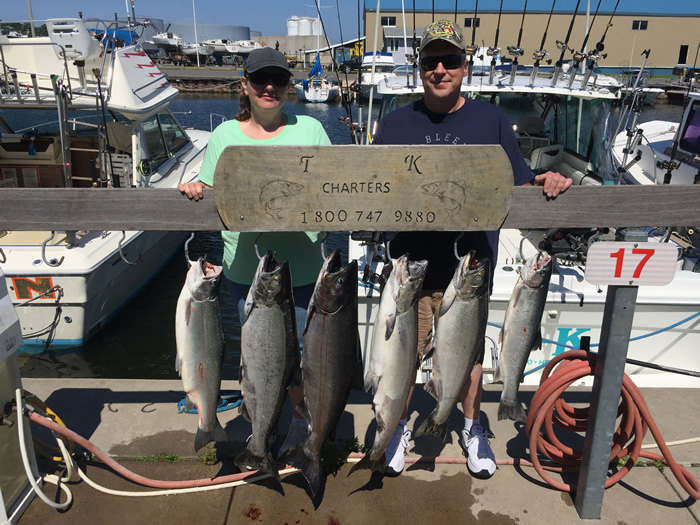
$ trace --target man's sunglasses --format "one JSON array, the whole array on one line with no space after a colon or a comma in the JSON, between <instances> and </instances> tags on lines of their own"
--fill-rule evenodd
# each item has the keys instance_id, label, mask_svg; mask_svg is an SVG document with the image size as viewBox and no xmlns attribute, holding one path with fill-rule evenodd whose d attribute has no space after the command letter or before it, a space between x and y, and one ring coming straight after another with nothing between
<instances>
[{"instance_id":1,"label":"man's sunglasses","mask_svg":"<svg viewBox=\"0 0 700 525\"><path fill-rule=\"evenodd\" d=\"M464 65L467 56L463 54L449 54L451 55L435 56L426 56L420 58L420 66L423 71L432 71L436 69L439 63L442 63L445 69L456 69Z\"/></svg>"},{"instance_id":2,"label":"man's sunglasses","mask_svg":"<svg viewBox=\"0 0 700 525\"><path fill-rule=\"evenodd\" d=\"M290 76L286 73L273 73L262 71L257 71L252 73L248 73L247 77L252 83L260 85L266 85L270 82L277 87L284 87L289 85Z\"/></svg>"}]
</instances>

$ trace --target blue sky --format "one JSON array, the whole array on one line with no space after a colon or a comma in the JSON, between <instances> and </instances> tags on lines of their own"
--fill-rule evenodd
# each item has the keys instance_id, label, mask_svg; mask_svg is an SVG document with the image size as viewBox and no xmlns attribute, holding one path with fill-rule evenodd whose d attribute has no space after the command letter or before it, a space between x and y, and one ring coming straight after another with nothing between
<instances>
[{"instance_id":1,"label":"blue sky","mask_svg":"<svg viewBox=\"0 0 700 525\"><path fill-rule=\"evenodd\" d=\"M259 31L266 35L286 35L286 20L292 16L316 16L315 0L267 0L263 2L247 0L194 0L197 22L248 26L254 31ZM79 10L83 12L83 17L89 17L112 19L115 12L121 17L126 15L126 0L31 0L34 20L61 17L76 17ZM341 29L344 39L356 37L358 33L358 0L319 0L324 24L332 42L338 42ZM171 22L186 23L192 20L193 0L135 0L135 8L137 16L160 18ZM637 13L700 14L700 0L675 0L669 3L658 0L620 0L618 13ZM0 5L0 20L26 20L28 16L28 6L26 0L1 0ZM528 11L550 11L552 0L528 0ZM577 0L557 0L555 10L573 11ZM479 10L498 10L499 0L479 0ZM525 0L504 0L504 8L521 12ZM454 11L455 0L434 0L435 8ZM380 5L381 10L401 7L401 0L381 0ZM463 10L474 10L475 0L458 0L458 9ZM416 8L430 10L433 5L433 0L415 0ZM601 11L611 12L617 0L602 0ZM413 6L413 0L403 0L408 17ZM378 0L367 0L367 7L375 7ZM595 0L590 0L592 12L599 3ZM586 0L582 0L580 9L585 9ZM365 4L365 0L360 0L360 9ZM340 27L339 22L338 5L340 9Z\"/></svg>"}]
</instances>

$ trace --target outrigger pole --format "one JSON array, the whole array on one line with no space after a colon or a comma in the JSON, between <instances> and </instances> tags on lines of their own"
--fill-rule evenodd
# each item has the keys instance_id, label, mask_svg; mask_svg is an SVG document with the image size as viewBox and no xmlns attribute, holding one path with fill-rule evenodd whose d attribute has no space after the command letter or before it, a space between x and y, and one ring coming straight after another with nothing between
<instances>
[{"instance_id":1,"label":"outrigger pole","mask_svg":"<svg viewBox=\"0 0 700 525\"><path fill-rule=\"evenodd\" d=\"M573 58L574 59L573 64L569 71L568 89L571 89L574 80L580 64L582 60L586 59L586 54L585 50L591 31L596 19L599 8L601 4L602 0L599 0L597 7L590 25L587 31L582 44L580 52L574 53Z\"/></svg>"},{"instance_id":2,"label":"outrigger pole","mask_svg":"<svg viewBox=\"0 0 700 525\"><path fill-rule=\"evenodd\" d=\"M589 61L580 87L584 90L596 65L601 57L606 59L607 54L600 53L604 50L604 41L608 30L612 25L612 21L618 7L620 0L617 0L615 7L600 41L596 44L595 49L590 51L588 54Z\"/></svg>"},{"instance_id":3,"label":"outrigger pole","mask_svg":"<svg viewBox=\"0 0 700 525\"><path fill-rule=\"evenodd\" d=\"M525 4L524 6L518 38L516 46L508 46L507 49L509 54L514 57L512 64L510 78L510 83L512 86L515 82L515 79L518 62L519 57L525 53L521 47L521 42L523 31L524 21L527 5L527 0L525 0Z\"/></svg>"},{"instance_id":4,"label":"outrigger pole","mask_svg":"<svg viewBox=\"0 0 700 525\"><path fill-rule=\"evenodd\" d=\"M490 66L489 81L489 85L493 84L493 80L495 71L496 63L496 57L500 55L500 48L498 48L498 44L500 25L503 2L503 0L501 0L499 9L499 13L496 31L495 35L494 46L487 49L487 55L492 57Z\"/></svg>"},{"instance_id":5,"label":"outrigger pole","mask_svg":"<svg viewBox=\"0 0 700 525\"><path fill-rule=\"evenodd\" d=\"M475 36L477 20L478 10L478 0L476 0L475 10L474 17L472 21L472 40L471 45L467 47L466 52L467 56L469 56L468 73L468 84L471 84L472 80L473 68L473 57L477 54L479 50L479 46L475 45Z\"/></svg>"},{"instance_id":6,"label":"outrigger pole","mask_svg":"<svg viewBox=\"0 0 700 525\"><path fill-rule=\"evenodd\" d=\"M580 4L580 0L578 0L576 7L571 20L565 40L566 41L562 41L556 40L556 46L561 50L560 59L556 62L552 79L551 86L554 87L557 82L563 66L565 53L568 48L568 44Z\"/></svg>"},{"instance_id":7,"label":"outrigger pole","mask_svg":"<svg viewBox=\"0 0 700 525\"><path fill-rule=\"evenodd\" d=\"M530 85L534 85L535 80L538 72L541 61L549 54L544 48L545 43L549 26L552 16L556 2L556 0L553 0L552 6L539 49L538 49L533 52L533 58L535 61L531 75L530 81Z\"/></svg>"}]
</instances>

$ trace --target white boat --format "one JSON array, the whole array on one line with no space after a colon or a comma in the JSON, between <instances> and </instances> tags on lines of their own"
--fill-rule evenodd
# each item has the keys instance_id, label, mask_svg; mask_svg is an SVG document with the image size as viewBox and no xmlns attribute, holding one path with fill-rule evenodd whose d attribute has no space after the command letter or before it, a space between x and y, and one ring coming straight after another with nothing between
<instances>
[{"instance_id":1,"label":"white boat","mask_svg":"<svg viewBox=\"0 0 700 525\"><path fill-rule=\"evenodd\" d=\"M184 41L179 35L171 32L163 32L152 36L150 40L159 48L167 52L178 52Z\"/></svg>"},{"instance_id":2,"label":"white boat","mask_svg":"<svg viewBox=\"0 0 700 525\"><path fill-rule=\"evenodd\" d=\"M633 69L627 70L621 72L623 85L622 92L625 99L629 102L636 91L641 100L641 104L646 105L653 105L660 94L664 93L663 89L649 86L650 75L648 70Z\"/></svg>"},{"instance_id":3,"label":"white boat","mask_svg":"<svg viewBox=\"0 0 700 525\"><path fill-rule=\"evenodd\" d=\"M202 41L202 43L213 47L214 50L213 53L216 56L220 56L227 55L231 53L228 49L228 47L231 43L231 41L227 39L210 39Z\"/></svg>"},{"instance_id":4,"label":"white boat","mask_svg":"<svg viewBox=\"0 0 700 525\"><path fill-rule=\"evenodd\" d=\"M687 229L664 235L652 229L615 229L616 225L610 225L610 231L590 229L552 231L546 240L544 231L501 230L498 260L494 264L494 289L491 297L486 338L485 382L492 382L500 332L508 302L517 279L522 260L535 253L541 241L550 242L549 250L557 256L542 323L543 347L531 353L526 369L524 384L538 385L543 366L556 355L570 348L580 347L584 336L589 337L594 352L600 339L607 287L588 284L584 275L587 249L591 242L619 238L655 242L667 240L679 248L679 258L673 282L663 287L639 287L628 358L663 366L700 371L700 330L700 264L698 257L700 236L689 234ZM572 90L568 88L568 75L561 76L556 86L551 85L551 75L538 74L532 83L529 73L517 76L511 85L509 74L499 76L489 85L487 76L475 74L470 84L465 77L462 89L464 95L498 105L513 123L521 150L533 171L552 169L572 178L575 184L614 183L616 176L609 153L601 144L608 131L610 106L619 99L620 83L612 78L592 77L582 89L583 76L575 76ZM364 357L367 361L379 296L377 276L381 271L384 246L379 246L377 257L370 254L372 245L350 238L348 257L359 261L359 325ZM699 378L631 364L625 370L639 387L700 387ZM408 88L404 77L379 81L378 89L382 97L380 116L420 98L424 90L419 79ZM430 376L431 360L422 363L417 380L424 383ZM593 378L588 376L576 384L591 386Z\"/></svg>"},{"instance_id":5,"label":"white boat","mask_svg":"<svg viewBox=\"0 0 700 525\"><path fill-rule=\"evenodd\" d=\"M364 54L362 63L360 69L360 79L361 91L363 98L368 99L371 94L374 100L381 100L381 96L378 92L376 88L379 79L398 76L395 71L396 65L392 53L375 51L377 52L368 52Z\"/></svg>"},{"instance_id":6,"label":"white boat","mask_svg":"<svg viewBox=\"0 0 700 525\"><path fill-rule=\"evenodd\" d=\"M2 76L0 123L0 187L85 187L100 192L102 187L136 187L176 188L179 182L196 180L210 133L183 129L167 106L178 94L139 45L104 51L101 44L91 36L81 19L46 20L49 36L23 39L21 45L0 35L0 46L8 73ZM4 231L0 231L0 263L22 325L25 352L81 345L110 320L125 304L135 297L181 247L185 236L182 232L130 231Z\"/></svg>"},{"instance_id":7,"label":"white boat","mask_svg":"<svg viewBox=\"0 0 700 525\"><path fill-rule=\"evenodd\" d=\"M317 53L315 64L308 74L309 78L295 83L295 91L300 100L307 102L317 103L334 102L338 96L340 91L338 85L334 84L326 78L322 78L323 68L320 63L320 55Z\"/></svg>"},{"instance_id":8,"label":"white boat","mask_svg":"<svg viewBox=\"0 0 700 525\"><path fill-rule=\"evenodd\" d=\"M251 52L256 49L260 49L264 47L259 43L255 41L249 40L237 40L229 43L226 47L227 52L231 54L236 54L246 56Z\"/></svg>"},{"instance_id":9,"label":"white boat","mask_svg":"<svg viewBox=\"0 0 700 525\"><path fill-rule=\"evenodd\" d=\"M700 163L698 159L700 155L700 92L690 92L688 96L688 103L680 122L663 121L657 120L646 122L642 125L631 125L629 132L625 130L617 134L613 146L613 156L616 166L620 168L624 182L632 184L664 184L668 170L668 164L672 161L678 165L671 171L670 184L694 184L699 178ZM674 140L677 140L677 148L672 158Z\"/></svg>"},{"instance_id":10,"label":"white boat","mask_svg":"<svg viewBox=\"0 0 700 525\"><path fill-rule=\"evenodd\" d=\"M214 46L200 42L196 44L192 43L186 43L181 46L181 52L186 56L191 57L195 57L198 55L205 57L213 55L214 51Z\"/></svg>"}]
</instances>

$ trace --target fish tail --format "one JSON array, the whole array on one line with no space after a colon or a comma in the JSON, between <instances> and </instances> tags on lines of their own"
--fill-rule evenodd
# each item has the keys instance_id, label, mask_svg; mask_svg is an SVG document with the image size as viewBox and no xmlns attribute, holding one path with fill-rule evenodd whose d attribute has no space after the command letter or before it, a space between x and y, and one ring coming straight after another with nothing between
<instances>
[{"instance_id":1,"label":"fish tail","mask_svg":"<svg viewBox=\"0 0 700 525\"><path fill-rule=\"evenodd\" d=\"M224 442L228 441L228 436L218 420L215 420L215 424L213 430L209 431L204 431L200 428L198 428L195 438L194 446L196 451L197 451L212 441L219 442Z\"/></svg>"},{"instance_id":2,"label":"fish tail","mask_svg":"<svg viewBox=\"0 0 700 525\"><path fill-rule=\"evenodd\" d=\"M371 459L371 454L368 452L360 461L353 466L348 474L348 476L357 470L368 469L381 474L384 474L386 470L386 456L383 452L380 457L375 460Z\"/></svg>"},{"instance_id":3,"label":"fish tail","mask_svg":"<svg viewBox=\"0 0 700 525\"><path fill-rule=\"evenodd\" d=\"M442 440L444 440L446 435L448 422L446 421L442 423L436 423L434 419L432 413L425 422L423 422L417 430L414 435L414 437L419 437L425 435L431 434L437 436Z\"/></svg>"},{"instance_id":4,"label":"fish tail","mask_svg":"<svg viewBox=\"0 0 700 525\"><path fill-rule=\"evenodd\" d=\"M511 402L501 399L498 409L498 420L509 419L514 420L512 421L526 422L527 418L527 413L522 407L519 401Z\"/></svg>"},{"instance_id":5,"label":"fish tail","mask_svg":"<svg viewBox=\"0 0 700 525\"><path fill-rule=\"evenodd\" d=\"M504 382L502 369L500 363L501 362L497 360L493 377L493 382L496 383L502 383Z\"/></svg>"},{"instance_id":6,"label":"fish tail","mask_svg":"<svg viewBox=\"0 0 700 525\"><path fill-rule=\"evenodd\" d=\"M290 465L300 469L308 483L313 497L319 492L323 481L323 470L322 459L319 457L313 457L305 453L303 443L283 454L282 458Z\"/></svg>"},{"instance_id":7,"label":"fish tail","mask_svg":"<svg viewBox=\"0 0 700 525\"><path fill-rule=\"evenodd\" d=\"M248 448L247 448L234 459L234 462L241 471L248 469L264 472L274 477L277 481L281 483L281 479L277 468L273 460L271 453L268 452L265 456L257 456Z\"/></svg>"}]
</instances>

